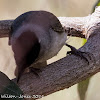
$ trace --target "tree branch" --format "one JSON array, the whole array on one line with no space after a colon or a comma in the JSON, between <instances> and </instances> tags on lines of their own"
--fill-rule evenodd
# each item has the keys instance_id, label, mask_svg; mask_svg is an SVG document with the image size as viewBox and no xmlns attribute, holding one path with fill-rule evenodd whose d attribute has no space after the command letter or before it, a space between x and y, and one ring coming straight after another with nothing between
<instances>
[{"instance_id":1,"label":"tree branch","mask_svg":"<svg viewBox=\"0 0 100 100\"><path fill-rule=\"evenodd\" d=\"M77 18L73 17L75 18L69 17L58 17L58 18L63 26L67 31L69 30L68 36L73 36L78 37L85 38L85 34L83 34L85 31L84 25L85 23L89 18L88 19L89 16L85 17L81 18L83 17L75 17ZM0 21L0 38L7 37L8 37L8 35L11 29L11 25L13 22L13 20L4 20Z\"/></svg>"},{"instance_id":2,"label":"tree branch","mask_svg":"<svg viewBox=\"0 0 100 100\"><path fill-rule=\"evenodd\" d=\"M4 20L0 21L0 38L7 37L8 37L9 33L11 29L11 25L13 21L14 20Z\"/></svg>"},{"instance_id":3,"label":"tree branch","mask_svg":"<svg viewBox=\"0 0 100 100\"><path fill-rule=\"evenodd\" d=\"M70 30L69 35L84 37L84 36L88 39L86 44L82 47L78 50L80 50L88 53L84 53L84 57L85 56L89 59L90 57L89 63L83 59L80 58L80 57L72 55L68 55L68 56L58 61L51 64L46 67L41 69L43 71L39 73L40 78L38 78L32 73L28 73L23 75L20 80L18 85L22 90L24 94L32 95L34 94L38 94L43 95L45 96L55 92L69 87L83 80L100 71L100 7L98 7L93 14L90 15L86 17L73 18L61 17L59 19L66 30L69 28L77 31L74 31ZM2 37L9 36L7 35L10 31L10 26L13 21L11 20L12 21L1 21L0 23L0 35ZM1 23L1 22L4 23L2 24ZM3 29L2 26L3 24Z\"/></svg>"}]
</instances>

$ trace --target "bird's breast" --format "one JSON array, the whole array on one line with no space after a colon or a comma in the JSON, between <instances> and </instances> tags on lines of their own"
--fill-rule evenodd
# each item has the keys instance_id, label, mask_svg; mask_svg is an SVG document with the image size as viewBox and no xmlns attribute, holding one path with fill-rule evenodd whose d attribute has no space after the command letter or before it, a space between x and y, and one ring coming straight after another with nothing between
<instances>
[{"instance_id":1,"label":"bird's breast","mask_svg":"<svg viewBox=\"0 0 100 100\"><path fill-rule=\"evenodd\" d=\"M58 33L51 29L50 29L48 33L44 34L46 35L42 37L46 37L44 38L40 41L41 47L40 53L38 58L37 61L42 62L47 60L55 56L56 54L57 56L57 54L61 49L64 45L67 39L67 34L65 32L61 33Z\"/></svg>"}]
</instances>

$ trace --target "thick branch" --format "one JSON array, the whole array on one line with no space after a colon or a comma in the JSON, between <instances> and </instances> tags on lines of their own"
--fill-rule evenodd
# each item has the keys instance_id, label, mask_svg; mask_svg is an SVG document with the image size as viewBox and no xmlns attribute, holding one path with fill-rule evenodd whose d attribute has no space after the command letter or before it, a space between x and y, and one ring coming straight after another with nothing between
<instances>
[{"instance_id":1,"label":"thick branch","mask_svg":"<svg viewBox=\"0 0 100 100\"><path fill-rule=\"evenodd\" d=\"M24 93L25 94L31 95L36 94L40 94L45 96L47 95L55 92L69 87L81 81L94 74L98 72L100 68L100 37L100 17L100 8L99 6L93 14L86 17L80 18L59 18L63 26L67 29L69 27L74 29L81 32L79 33L78 32L74 33L74 34L81 34L80 37L81 37L82 33L84 35L88 38L88 40L86 44L81 48L79 49L81 50L89 53L83 54L89 59L91 55L91 60L89 60L89 64L88 66L88 62L81 58L73 55L69 55L66 57L54 63L49 65L45 68L41 69L43 71L39 73L40 78L38 78L32 73L24 74L21 78L18 85L22 90ZM8 29L3 29L5 31L3 32L1 28L1 30L0 34L4 33L7 34L7 30L10 30ZM7 25L10 27L12 21L10 21L10 25L6 24ZM73 33L73 32L70 31L70 34L73 34ZM0 25L1 27L1 23ZM8 35L4 35L6 36Z\"/></svg>"},{"instance_id":2,"label":"thick branch","mask_svg":"<svg viewBox=\"0 0 100 100\"><path fill-rule=\"evenodd\" d=\"M8 37L8 35L11 29L11 25L13 21L14 20L2 20L4 21L0 21L0 38L7 37Z\"/></svg>"},{"instance_id":3,"label":"thick branch","mask_svg":"<svg viewBox=\"0 0 100 100\"><path fill-rule=\"evenodd\" d=\"M58 18L63 26L63 28L64 26L66 30L69 30L69 32L68 36L73 36L78 37L85 38L85 33L84 35L85 29L84 24L89 20L89 16L85 17L78 17L74 18L68 17L58 17ZM11 25L13 22L13 20L4 20L0 21L0 38L7 37L8 37L8 35L11 29Z\"/></svg>"}]
</instances>

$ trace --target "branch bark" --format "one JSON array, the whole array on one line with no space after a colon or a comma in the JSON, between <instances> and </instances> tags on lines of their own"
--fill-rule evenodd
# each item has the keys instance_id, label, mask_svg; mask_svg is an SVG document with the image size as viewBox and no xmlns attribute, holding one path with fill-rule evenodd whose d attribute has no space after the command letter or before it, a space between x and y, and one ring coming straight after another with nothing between
<instances>
[{"instance_id":1,"label":"branch bark","mask_svg":"<svg viewBox=\"0 0 100 100\"><path fill-rule=\"evenodd\" d=\"M23 93L29 95L38 94L43 95L45 96L55 92L69 87L83 80L100 71L100 7L98 7L93 14L90 15L85 17L70 18L64 17L59 17L59 19L63 26L67 30L69 27L70 29L69 35L81 37L85 37L87 38L87 42L84 46L79 49L80 50L88 53L84 53L84 55L89 59L89 64L83 59L80 58L80 57L72 55L72 54L58 61L46 66L47 67L40 69L43 71L39 73L40 78L38 78L34 75L31 73L24 74L21 78L18 85L22 89ZM13 20L10 20L6 21L1 21L0 24L0 37L7 37L10 31L10 27Z\"/></svg>"}]
</instances>

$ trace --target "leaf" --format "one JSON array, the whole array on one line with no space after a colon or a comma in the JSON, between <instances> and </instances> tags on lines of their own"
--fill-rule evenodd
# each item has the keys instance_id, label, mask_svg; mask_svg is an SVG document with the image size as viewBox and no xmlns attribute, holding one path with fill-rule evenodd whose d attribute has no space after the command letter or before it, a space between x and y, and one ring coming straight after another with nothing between
<instances>
[{"instance_id":1,"label":"leaf","mask_svg":"<svg viewBox=\"0 0 100 100\"><path fill-rule=\"evenodd\" d=\"M83 45L88 41L85 39L83 39Z\"/></svg>"},{"instance_id":2,"label":"leaf","mask_svg":"<svg viewBox=\"0 0 100 100\"><path fill-rule=\"evenodd\" d=\"M80 99L81 100L85 100L85 96L89 85L90 78L87 79L79 83L78 84L78 91Z\"/></svg>"},{"instance_id":3,"label":"leaf","mask_svg":"<svg viewBox=\"0 0 100 100\"><path fill-rule=\"evenodd\" d=\"M89 84L89 82L90 78L89 78L85 80L79 83L78 82L78 86L77 89L78 87L78 91L80 99L81 100L85 100L85 95L87 91ZM88 41L85 39L83 39L83 45Z\"/></svg>"},{"instance_id":4,"label":"leaf","mask_svg":"<svg viewBox=\"0 0 100 100\"><path fill-rule=\"evenodd\" d=\"M94 13L94 11L96 7L96 6L100 6L100 0L98 0L93 7L92 13L93 11Z\"/></svg>"},{"instance_id":5,"label":"leaf","mask_svg":"<svg viewBox=\"0 0 100 100\"><path fill-rule=\"evenodd\" d=\"M3 100L7 99L8 100L25 100L21 97L22 95L23 94L21 90L18 86L17 84L16 84L7 77L4 73L0 72L0 100L2 99Z\"/></svg>"}]
</instances>

